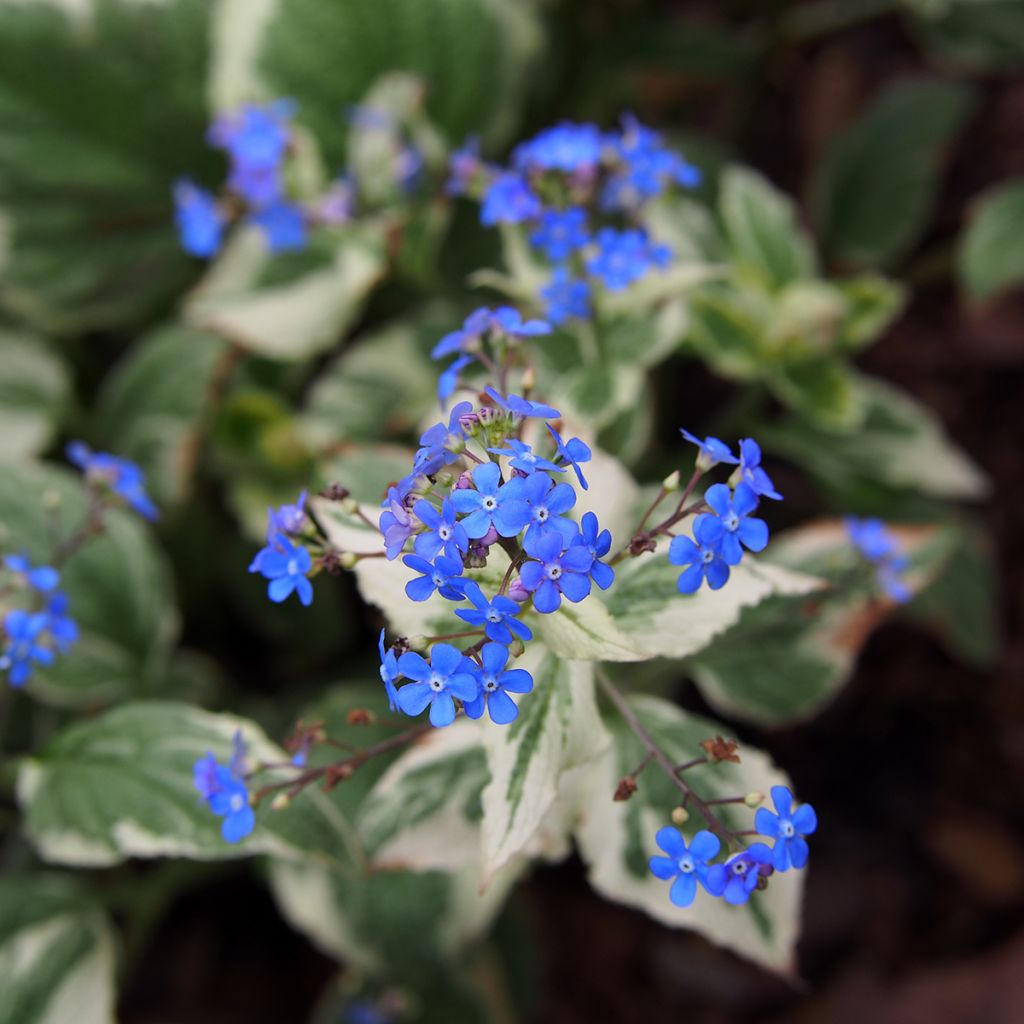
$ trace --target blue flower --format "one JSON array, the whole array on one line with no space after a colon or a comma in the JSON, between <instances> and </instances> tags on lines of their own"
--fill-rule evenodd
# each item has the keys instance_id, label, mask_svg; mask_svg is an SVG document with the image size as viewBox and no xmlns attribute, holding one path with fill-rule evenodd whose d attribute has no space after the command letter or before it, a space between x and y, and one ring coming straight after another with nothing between
<instances>
[{"instance_id":1,"label":"blue flower","mask_svg":"<svg viewBox=\"0 0 1024 1024\"><path fill-rule=\"evenodd\" d=\"M551 407L530 401L520 396L512 394L503 397L495 388L489 386L485 388L485 393L498 405L506 411L516 416L523 418L535 417L545 419L557 419L561 417L561 412Z\"/></svg>"},{"instance_id":2,"label":"blue flower","mask_svg":"<svg viewBox=\"0 0 1024 1024\"><path fill-rule=\"evenodd\" d=\"M711 590L718 590L728 581L730 573L729 565L722 556L718 540L709 536L709 527L701 525L701 517L694 524L695 541L684 535L675 536L670 545L668 559L672 565L688 567L679 576L677 585L680 592L684 594L696 593L705 578Z\"/></svg>"},{"instance_id":3,"label":"blue flower","mask_svg":"<svg viewBox=\"0 0 1024 1024\"><path fill-rule=\"evenodd\" d=\"M501 537L515 537L530 521L530 508L513 485L515 481L502 485L499 467L494 463L486 463L475 466L471 473L474 489L458 489L452 492L451 499L456 511L467 517L461 522L468 536L473 539L485 537L492 525Z\"/></svg>"},{"instance_id":4,"label":"blue flower","mask_svg":"<svg viewBox=\"0 0 1024 1024\"><path fill-rule=\"evenodd\" d=\"M182 178L174 186L175 217L182 248L191 255L204 259L209 259L216 255L221 246L225 218L213 194Z\"/></svg>"},{"instance_id":5,"label":"blue flower","mask_svg":"<svg viewBox=\"0 0 1024 1024\"><path fill-rule=\"evenodd\" d=\"M573 540L572 544L584 546L593 560L589 573L594 582L604 591L614 582L614 571L610 565L599 560L610 551L612 540L610 531L606 529L601 532L596 514L588 511L582 518L580 534Z\"/></svg>"},{"instance_id":6,"label":"blue flower","mask_svg":"<svg viewBox=\"0 0 1024 1024\"><path fill-rule=\"evenodd\" d=\"M762 874L770 874L772 870L772 851L763 843L754 843L724 864L716 864L711 866L707 874L710 891L721 892L727 903L734 905L743 905L748 901L751 894L755 889Z\"/></svg>"},{"instance_id":7,"label":"blue flower","mask_svg":"<svg viewBox=\"0 0 1024 1024\"><path fill-rule=\"evenodd\" d=\"M388 700L390 710L394 712L398 710L398 693L394 684L399 675L398 665L396 656L391 648L385 648L385 629L382 628L379 637L378 646L381 660L379 672Z\"/></svg>"},{"instance_id":8,"label":"blue flower","mask_svg":"<svg viewBox=\"0 0 1024 1024\"><path fill-rule=\"evenodd\" d=\"M283 201L273 203L259 210L252 215L251 220L264 234L271 252L297 251L304 249L307 243L307 229L304 212L300 207Z\"/></svg>"},{"instance_id":9,"label":"blue flower","mask_svg":"<svg viewBox=\"0 0 1024 1024\"><path fill-rule=\"evenodd\" d=\"M432 359L439 359L458 352L467 352L474 348L482 336L492 325L492 311L487 307L480 307L472 312L465 318L462 328L447 334L435 345L431 352Z\"/></svg>"},{"instance_id":10,"label":"blue flower","mask_svg":"<svg viewBox=\"0 0 1024 1024\"><path fill-rule=\"evenodd\" d=\"M457 609L455 614L471 625L484 628L487 638L500 644L511 644L514 636L526 641L532 639L532 631L515 617L519 614L519 605L512 599L500 594L488 601L479 585L474 580L467 580L464 587L466 598L475 606L471 609Z\"/></svg>"},{"instance_id":11,"label":"blue flower","mask_svg":"<svg viewBox=\"0 0 1024 1024\"><path fill-rule=\"evenodd\" d=\"M404 564L421 574L419 578L409 581L405 587L405 592L411 600L419 602L429 599L435 591L448 600L461 600L464 595L463 564L461 559L442 556L437 557L433 564L416 555L406 555L403 559Z\"/></svg>"},{"instance_id":12,"label":"blue flower","mask_svg":"<svg viewBox=\"0 0 1024 1024\"><path fill-rule=\"evenodd\" d=\"M414 533L416 525L397 488L393 487L389 489L386 501L388 509L381 514L378 525L384 539L386 557L391 561L400 553L409 537Z\"/></svg>"},{"instance_id":13,"label":"blue flower","mask_svg":"<svg viewBox=\"0 0 1024 1024\"><path fill-rule=\"evenodd\" d=\"M457 386L461 372L474 361L473 357L468 355L462 355L440 374L438 382L438 400L443 408L447 401L454 392Z\"/></svg>"},{"instance_id":14,"label":"blue flower","mask_svg":"<svg viewBox=\"0 0 1024 1024\"><path fill-rule=\"evenodd\" d=\"M524 321L519 310L509 306L502 306L495 310L491 321L492 327L508 336L515 338L535 337L550 334L552 329L550 324L542 320L536 319Z\"/></svg>"},{"instance_id":15,"label":"blue flower","mask_svg":"<svg viewBox=\"0 0 1024 1024\"><path fill-rule=\"evenodd\" d=\"M255 824L255 814L250 804L248 790L243 779L232 772L230 768L218 764L212 754L208 754L194 763L193 775L194 786L213 814L224 818L221 830L222 837L229 843L239 842L253 831Z\"/></svg>"},{"instance_id":16,"label":"blue flower","mask_svg":"<svg viewBox=\"0 0 1024 1024\"><path fill-rule=\"evenodd\" d=\"M539 216L543 208L540 201L520 175L513 172L499 174L486 191L480 214L481 223L486 226L493 226L498 223L518 223L533 219Z\"/></svg>"},{"instance_id":17,"label":"blue flower","mask_svg":"<svg viewBox=\"0 0 1024 1024\"><path fill-rule=\"evenodd\" d=\"M307 514L305 508L309 493L304 489L295 503L282 505L276 510L268 508L268 524L266 536L268 542L272 541L273 537L279 533L292 535L300 533L306 524Z\"/></svg>"},{"instance_id":18,"label":"blue flower","mask_svg":"<svg viewBox=\"0 0 1024 1024\"><path fill-rule=\"evenodd\" d=\"M399 671L413 681L398 689L398 702L403 712L411 716L417 716L430 705L430 723L436 727L448 726L456 718L453 697L465 702L477 699L479 689L474 664L453 646L445 643L433 645L430 663L416 652L406 652L398 660Z\"/></svg>"},{"instance_id":19,"label":"blue flower","mask_svg":"<svg viewBox=\"0 0 1024 1024\"><path fill-rule=\"evenodd\" d=\"M719 853L720 841L714 834L706 830L697 831L689 846L680 832L670 827L664 827L656 833L656 843L667 856L652 856L649 861L650 870L658 878L665 881L673 880L669 895L673 904L682 907L691 906L696 894L698 881L714 897L722 894L715 877L709 877L710 869L709 861Z\"/></svg>"},{"instance_id":20,"label":"blue flower","mask_svg":"<svg viewBox=\"0 0 1024 1024\"><path fill-rule=\"evenodd\" d=\"M681 427L680 432L685 439L698 447L698 458L697 465L705 473L719 463L738 464L739 460L733 455L729 446L716 437L708 436L703 440Z\"/></svg>"},{"instance_id":21,"label":"blue flower","mask_svg":"<svg viewBox=\"0 0 1024 1024\"><path fill-rule=\"evenodd\" d=\"M740 466L738 471L741 480L749 486L755 495L767 497L776 500L782 500L782 495L777 492L767 474L760 466L762 454L759 446L753 439L742 439L740 443Z\"/></svg>"},{"instance_id":22,"label":"blue flower","mask_svg":"<svg viewBox=\"0 0 1024 1024\"><path fill-rule=\"evenodd\" d=\"M601 159L604 142L603 135L596 125L586 123L580 124L566 121L541 132L533 138L519 145L514 154L514 163L518 168L588 173L595 171Z\"/></svg>"},{"instance_id":23,"label":"blue flower","mask_svg":"<svg viewBox=\"0 0 1024 1024\"><path fill-rule=\"evenodd\" d=\"M517 478L506 485L514 490L515 496L526 501L529 506L529 524L523 543L553 534L560 538L563 547L568 546L579 533L577 525L563 516L576 504L576 493L570 484L564 483L555 484L549 476L542 472L530 476Z\"/></svg>"},{"instance_id":24,"label":"blue flower","mask_svg":"<svg viewBox=\"0 0 1024 1024\"><path fill-rule=\"evenodd\" d=\"M541 297L546 300L545 316L553 325L560 325L570 318L589 318L591 311L590 306L591 288L588 282L573 277L571 271L565 267L556 267L551 280L540 292Z\"/></svg>"},{"instance_id":25,"label":"blue flower","mask_svg":"<svg viewBox=\"0 0 1024 1024\"><path fill-rule=\"evenodd\" d=\"M767 545L769 534L768 526L763 519L749 517L758 505L757 497L753 490L744 483L739 483L734 494L725 483L712 485L704 495L704 502L713 509L714 514L705 513L697 517L694 526L695 536L699 528L704 541L713 545L718 544L722 558L730 567L739 564L743 554L741 544L753 552L762 551Z\"/></svg>"},{"instance_id":26,"label":"blue flower","mask_svg":"<svg viewBox=\"0 0 1024 1024\"><path fill-rule=\"evenodd\" d=\"M432 475L444 466L457 460L466 440L466 433L460 421L472 412L472 404L468 402L460 402L455 405L451 411L447 425L443 423L437 423L426 431L420 438L421 449L417 452L414 471L426 475Z\"/></svg>"},{"instance_id":27,"label":"blue flower","mask_svg":"<svg viewBox=\"0 0 1024 1024\"><path fill-rule=\"evenodd\" d=\"M449 178L445 186L445 190L448 195L455 196L466 195L473 180L481 171L484 165L480 157L480 141L478 136L471 136L466 139L461 148L452 152L449 158L448 164Z\"/></svg>"},{"instance_id":28,"label":"blue flower","mask_svg":"<svg viewBox=\"0 0 1024 1024\"><path fill-rule=\"evenodd\" d=\"M571 207L563 211L557 210L545 210L538 226L530 235L531 244L542 250L552 262L559 263L569 258L575 250L582 248L589 242L589 235L586 212L580 207Z\"/></svg>"},{"instance_id":29,"label":"blue flower","mask_svg":"<svg viewBox=\"0 0 1024 1024\"><path fill-rule=\"evenodd\" d=\"M69 460L83 471L88 481L102 483L137 512L150 521L157 520L159 512L145 491L144 475L139 467L130 461L102 452L93 452L83 442L72 442L68 445L67 453Z\"/></svg>"},{"instance_id":30,"label":"blue flower","mask_svg":"<svg viewBox=\"0 0 1024 1024\"><path fill-rule=\"evenodd\" d=\"M663 267L671 260L671 251L663 245L653 245L643 231L636 229L620 231L613 228L603 228L596 237L598 252L587 261L587 271L601 280L609 291L621 291L643 276L654 266Z\"/></svg>"},{"instance_id":31,"label":"blue flower","mask_svg":"<svg viewBox=\"0 0 1024 1024\"><path fill-rule=\"evenodd\" d=\"M659 134L642 125L631 114L623 117L624 128L615 146L616 152L622 162L620 169L608 179L602 194L602 205L605 209L633 211L647 200L661 194L671 182L692 189L702 180L699 170L686 162L680 155L666 148Z\"/></svg>"},{"instance_id":32,"label":"blue flower","mask_svg":"<svg viewBox=\"0 0 1024 1024\"><path fill-rule=\"evenodd\" d=\"M786 786L772 786L771 794L776 810L774 814L766 808L758 808L755 817L755 827L761 835L775 840L772 852L772 862L775 869L783 873L791 867L799 869L804 867L808 859L809 849L804 837L814 833L817 827L817 818L812 806L806 803L793 812L793 793Z\"/></svg>"},{"instance_id":33,"label":"blue flower","mask_svg":"<svg viewBox=\"0 0 1024 1024\"><path fill-rule=\"evenodd\" d=\"M532 592L535 610L543 614L551 614L560 607L562 596L575 604L590 595L591 583L588 573L593 559L584 545L571 545L564 550L563 537L556 531L546 534L535 534L524 539L524 547L529 555L537 561L527 561L520 569L520 581L527 591Z\"/></svg>"},{"instance_id":34,"label":"blue flower","mask_svg":"<svg viewBox=\"0 0 1024 1024\"><path fill-rule=\"evenodd\" d=\"M538 470L559 472L565 469L535 454L530 444L511 438L506 441L507 448L488 448L489 452L509 457L511 466L527 475L531 475Z\"/></svg>"},{"instance_id":35,"label":"blue flower","mask_svg":"<svg viewBox=\"0 0 1024 1024\"><path fill-rule=\"evenodd\" d=\"M227 151L231 162L228 185L248 202L257 207L269 205L279 198L281 187L279 169L290 142L291 132L288 120L294 115L294 104L286 100L280 100L268 106L247 105L219 116L212 124L208 134L209 144Z\"/></svg>"},{"instance_id":36,"label":"blue flower","mask_svg":"<svg viewBox=\"0 0 1024 1024\"><path fill-rule=\"evenodd\" d=\"M909 567L909 560L902 551L899 542L879 518L860 519L849 516L844 522L851 541L858 551L876 567L876 577L883 590L894 601L904 603L912 598L912 592L899 575Z\"/></svg>"},{"instance_id":37,"label":"blue flower","mask_svg":"<svg viewBox=\"0 0 1024 1024\"><path fill-rule=\"evenodd\" d=\"M302 605L309 606L313 599L313 587L306 574L311 570L312 564L310 553L305 547L293 545L285 535L279 534L267 546L258 552L249 568L249 572L258 572L269 581L268 596L272 602L281 603L295 591Z\"/></svg>"},{"instance_id":38,"label":"blue flower","mask_svg":"<svg viewBox=\"0 0 1024 1024\"><path fill-rule=\"evenodd\" d=\"M11 555L4 558L4 563L7 569L23 577L30 587L41 593L46 593L55 589L60 584L60 576L57 570L49 566L33 567L28 557L24 555Z\"/></svg>"},{"instance_id":39,"label":"blue flower","mask_svg":"<svg viewBox=\"0 0 1024 1024\"><path fill-rule=\"evenodd\" d=\"M416 536L414 543L416 554L427 560L432 560L440 551L449 559L461 561L460 554L467 551L469 543L465 528L456 519L456 510L450 498L445 498L440 512L425 499L418 500L413 510L417 518L427 527L427 531Z\"/></svg>"},{"instance_id":40,"label":"blue flower","mask_svg":"<svg viewBox=\"0 0 1024 1024\"><path fill-rule=\"evenodd\" d=\"M590 449L584 442L577 438L570 439L567 443L563 443L562 438L549 423L548 429L555 441L557 448L557 455L572 467L582 488L587 491L588 485L580 468L579 463L592 461L592 453Z\"/></svg>"},{"instance_id":41,"label":"blue flower","mask_svg":"<svg viewBox=\"0 0 1024 1024\"><path fill-rule=\"evenodd\" d=\"M69 600L65 593L58 591L50 593L45 612L48 617L47 628L58 650L64 654L79 637L79 630L75 621L67 615Z\"/></svg>"},{"instance_id":42,"label":"blue flower","mask_svg":"<svg viewBox=\"0 0 1024 1024\"><path fill-rule=\"evenodd\" d=\"M467 717L478 720L483 714L485 705L491 719L496 725L508 724L517 717L518 709L509 693L521 694L531 692L534 682L528 671L521 669L505 670L510 652L501 644L492 642L484 645L480 651L481 665L477 672L479 691L477 698L463 702Z\"/></svg>"},{"instance_id":43,"label":"blue flower","mask_svg":"<svg viewBox=\"0 0 1024 1024\"><path fill-rule=\"evenodd\" d=\"M0 661L0 670L7 670L9 684L19 688L29 679L36 665L49 666L55 661L55 655L52 649L44 645L45 635L49 621L48 615L44 612L31 613L19 608L7 613L3 621L4 628L7 638Z\"/></svg>"}]
</instances>

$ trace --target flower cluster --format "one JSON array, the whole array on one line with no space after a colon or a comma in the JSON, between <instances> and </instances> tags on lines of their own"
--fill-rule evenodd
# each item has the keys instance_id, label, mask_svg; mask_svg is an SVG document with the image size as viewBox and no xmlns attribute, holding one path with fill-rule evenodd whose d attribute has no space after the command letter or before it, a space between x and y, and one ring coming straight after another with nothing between
<instances>
[{"instance_id":1,"label":"flower cluster","mask_svg":"<svg viewBox=\"0 0 1024 1024\"><path fill-rule=\"evenodd\" d=\"M814 833L817 827L816 813L808 803L795 808L793 793L786 786L773 786L771 791L775 812L761 806L755 814L755 832L772 843L753 842L723 862L713 863L722 848L719 837L707 830L699 830L688 844L682 834L672 827L664 827L656 834L656 843L664 854L650 857L649 868L658 879L672 882L668 896L675 905L686 908L694 901L699 883L711 896L724 898L729 904L740 905L746 903L755 889L765 887L772 873L804 868L810 852L805 837Z\"/></svg>"},{"instance_id":2,"label":"flower cluster","mask_svg":"<svg viewBox=\"0 0 1024 1024\"><path fill-rule=\"evenodd\" d=\"M28 681L37 666L45 667L53 664L58 653L65 653L78 638L78 628L74 620L68 616L68 598L60 589L60 573L52 566L34 566L26 555L9 555L2 561L9 577L4 586L16 588L27 607L15 607L6 613L2 621L3 646L0 652L0 672L6 673L10 686L21 687Z\"/></svg>"},{"instance_id":3,"label":"flower cluster","mask_svg":"<svg viewBox=\"0 0 1024 1024\"><path fill-rule=\"evenodd\" d=\"M898 603L904 603L910 600L912 593L900 575L909 567L909 560L901 548L899 542L880 519L848 517L845 524L850 540L859 553L874 567L878 585L889 598Z\"/></svg>"},{"instance_id":4,"label":"flower cluster","mask_svg":"<svg viewBox=\"0 0 1024 1024\"><path fill-rule=\"evenodd\" d=\"M219 764L211 753L196 761L193 770L193 784L214 815L224 818L221 830L223 838L230 843L238 842L251 833L255 826L255 817L246 783L247 767L247 748L240 730L234 734L232 756L227 766Z\"/></svg>"},{"instance_id":5,"label":"flower cluster","mask_svg":"<svg viewBox=\"0 0 1024 1024\"><path fill-rule=\"evenodd\" d=\"M698 171L666 146L659 135L627 115L618 131L604 133L593 124L562 123L517 146L508 169L482 162L475 140L450 158L449 194L472 196L481 202L480 218L483 225L525 224L532 247L552 264L551 275L540 290L547 320L556 325L589 315L596 287L616 293L672 261L671 249L654 241L640 223L644 205L672 187L693 188L701 179Z\"/></svg>"}]
</instances>

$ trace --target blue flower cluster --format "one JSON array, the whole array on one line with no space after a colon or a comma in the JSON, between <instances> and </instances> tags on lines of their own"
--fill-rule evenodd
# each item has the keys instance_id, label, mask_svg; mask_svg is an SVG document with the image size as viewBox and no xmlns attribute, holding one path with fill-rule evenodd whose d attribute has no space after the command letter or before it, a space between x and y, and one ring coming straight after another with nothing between
<instances>
[{"instance_id":1,"label":"blue flower cluster","mask_svg":"<svg viewBox=\"0 0 1024 1024\"><path fill-rule=\"evenodd\" d=\"M596 125L566 122L545 130L516 148L509 169L483 163L475 140L450 158L449 194L478 197L481 204L480 218L483 225L523 224L529 227L529 243L553 265L551 277L540 290L547 320L554 325L590 315L595 286L611 292L622 291L652 271L666 267L672 259L671 249L652 240L639 221L644 205L672 187L692 188L700 182L699 171L666 146L660 135L626 115L619 131L603 133ZM622 219L632 226L621 228Z\"/></svg>"},{"instance_id":2,"label":"blue flower cluster","mask_svg":"<svg viewBox=\"0 0 1024 1024\"><path fill-rule=\"evenodd\" d=\"M282 603L294 592L305 607L313 601L313 589L309 577L313 567L313 557L304 542L303 535L308 522L306 507L308 494L303 490L296 503L268 509L268 520L265 546L256 553L249 567L249 573L258 573L268 580L268 596L274 603Z\"/></svg>"},{"instance_id":3,"label":"blue flower cluster","mask_svg":"<svg viewBox=\"0 0 1024 1024\"><path fill-rule=\"evenodd\" d=\"M486 400L477 410L467 401L454 406L447 423L439 423L424 433L410 474L390 489L379 524L389 560L404 553L403 562L416 575L406 584L406 596L419 603L435 596L468 606L455 611L481 637L463 651L439 637L426 657L417 651L385 647L383 631L380 638L381 674L392 708L417 716L429 707L431 724L444 727L455 719L457 700L469 718L480 718L485 711L498 725L514 721L518 710L512 696L530 692L534 682L527 671L509 667L511 645L532 640L532 632L520 618L529 607L541 614L554 614L564 601L583 602L594 584L603 589L611 585L615 573L602 559L611 549L611 536L588 511L578 523L567 517L577 502L577 489L563 478L570 467L583 488L587 484L581 466L592 458L589 447L577 437L566 441L547 423L554 450L542 452L521 438L528 419L558 419L559 411L517 395L486 388ZM444 338L437 348L455 352L486 330L501 330L507 335L545 333L541 327L523 323L510 311L478 310L461 330ZM491 595L466 570L485 566L495 546L502 548L511 560L502 583Z\"/></svg>"},{"instance_id":4,"label":"blue flower cluster","mask_svg":"<svg viewBox=\"0 0 1024 1024\"><path fill-rule=\"evenodd\" d=\"M763 807L756 810L755 821L756 832L773 844L754 842L722 863L712 863L722 849L720 839L708 830L697 831L688 845L682 834L672 827L663 827L656 835L656 843L664 854L650 857L649 868L658 879L671 882L669 897L673 904L685 908L694 902L699 883L711 896L723 898L732 905L744 905L755 889L765 886L772 873L804 868L810 852L805 838L817 829L817 815L808 803L794 808L794 796L786 786L773 786L771 791L775 812Z\"/></svg>"},{"instance_id":5,"label":"blue flower cluster","mask_svg":"<svg viewBox=\"0 0 1024 1024\"><path fill-rule=\"evenodd\" d=\"M227 766L219 764L210 752L196 762L193 769L193 784L212 812L223 819L221 833L226 842L235 843L240 841L252 832L255 826L255 817L246 783L247 748L240 730L234 734L232 756Z\"/></svg>"},{"instance_id":6,"label":"blue flower cluster","mask_svg":"<svg viewBox=\"0 0 1024 1024\"><path fill-rule=\"evenodd\" d=\"M58 653L65 653L78 638L78 626L68 614L68 598L60 589L60 574L54 567L33 565L26 555L9 555L2 563L12 578L6 583L24 592L27 608L16 607L6 613L2 621L3 645L0 655L0 672L6 673L10 686L21 687L28 681L37 666L46 667L53 664Z\"/></svg>"},{"instance_id":7,"label":"blue flower cluster","mask_svg":"<svg viewBox=\"0 0 1024 1024\"><path fill-rule=\"evenodd\" d=\"M734 456L729 446L718 438L710 437L703 440L682 429L684 438L698 447L697 470L703 474L721 462L737 466L730 481L734 486L714 484L705 491L703 502L710 511L695 516L692 538L684 535L673 536L669 550L669 563L685 568L678 578L678 590L684 594L694 594L705 581L711 590L718 590L728 582L731 568L739 564L746 549L757 553L765 549L770 532L765 521L752 515L757 508L761 497L782 499L761 465L761 450L755 441L746 438L740 442L740 458Z\"/></svg>"},{"instance_id":8,"label":"blue flower cluster","mask_svg":"<svg viewBox=\"0 0 1024 1024\"><path fill-rule=\"evenodd\" d=\"M101 488L118 498L150 522L159 519L159 511L147 493L145 487L145 477L141 469L133 462L104 452L94 452L81 441L69 443L67 450L68 459L83 472L88 485Z\"/></svg>"},{"instance_id":9,"label":"blue flower cluster","mask_svg":"<svg viewBox=\"0 0 1024 1024\"><path fill-rule=\"evenodd\" d=\"M901 576L909 566L909 560L901 548L899 542L880 519L848 517L845 522L848 535L855 548L874 567L878 586L896 603L904 603L910 600L912 593Z\"/></svg>"}]
</instances>

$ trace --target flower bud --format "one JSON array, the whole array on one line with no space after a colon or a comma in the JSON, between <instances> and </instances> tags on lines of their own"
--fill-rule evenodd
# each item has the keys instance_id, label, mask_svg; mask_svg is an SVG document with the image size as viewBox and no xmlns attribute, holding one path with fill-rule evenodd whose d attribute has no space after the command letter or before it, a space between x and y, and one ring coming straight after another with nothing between
<instances>
[{"instance_id":1,"label":"flower bud","mask_svg":"<svg viewBox=\"0 0 1024 1024\"><path fill-rule=\"evenodd\" d=\"M342 552L338 558L338 563L343 569L350 570L354 568L358 561L356 554L352 552Z\"/></svg>"},{"instance_id":2,"label":"flower bud","mask_svg":"<svg viewBox=\"0 0 1024 1024\"><path fill-rule=\"evenodd\" d=\"M407 639L407 644L409 649L415 651L422 652L426 651L428 644L428 638L424 635L415 635Z\"/></svg>"},{"instance_id":3,"label":"flower bud","mask_svg":"<svg viewBox=\"0 0 1024 1024\"><path fill-rule=\"evenodd\" d=\"M690 816L688 811L683 806L678 806L672 810L671 819L676 826L680 827L688 821Z\"/></svg>"},{"instance_id":4,"label":"flower bud","mask_svg":"<svg viewBox=\"0 0 1024 1024\"><path fill-rule=\"evenodd\" d=\"M459 477L455 485L455 489L472 489L473 485L471 474L467 471L464 471Z\"/></svg>"},{"instance_id":5,"label":"flower bud","mask_svg":"<svg viewBox=\"0 0 1024 1024\"><path fill-rule=\"evenodd\" d=\"M350 496L348 496L341 500L341 506L343 511L348 514L353 515L358 511L358 504L356 500Z\"/></svg>"},{"instance_id":6,"label":"flower bud","mask_svg":"<svg viewBox=\"0 0 1024 1024\"><path fill-rule=\"evenodd\" d=\"M273 799L270 806L273 811L280 811L285 809L291 804L291 797L285 792L279 792Z\"/></svg>"},{"instance_id":7,"label":"flower bud","mask_svg":"<svg viewBox=\"0 0 1024 1024\"><path fill-rule=\"evenodd\" d=\"M635 778L631 776L626 776L619 780L619 781L613 797L613 801L620 802L628 800L637 790L637 784Z\"/></svg>"},{"instance_id":8,"label":"flower bud","mask_svg":"<svg viewBox=\"0 0 1024 1024\"><path fill-rule=\"evenodd\" d=\"M531 366L527 366L522 376L522 391L527 392L534 388L536 381L535 369Z\"/></svg>"},{"instance_id":9,"label":"flower bud","mask_svg":"<svg viewBox=\"0 0 1024 1024\"><path fill-rule=\"evenodd\" d=\"M677 469L662 481L662 488L667 492L672 492L680 489L680 480L681 479L679 470Z\"/></svg>"},{"instance_id":10,"label":"flower bud","mask_svg":"<svg viewBox=\"0 0 1024 1024\"><path fill-rule=\"evenodd\" d=\"M491 525L486 533L479 539L478 543L483 546L489 547L497 542L499 538L499 534L493 525Z\"/></svg>"},{"instance_id":11,"label":"flower bud","mask_svg":"<svg viewBox=\"0 0 1024 1024\"><path fill-rule=\"evenodd\" d=\"M525 642L521 639L514 636L512 643L507 646L510 654L510 658L514 660L522 656L525 651Z\"/></svg>"},{"instance_id":12,"label":"flower bud","mask_svg":"<svg viewBox=\"0 0 1024 1024\"><path fill-rule=\"evenodd\" d=\"M529 599L530 595L529 591L524 586L519 578L513 580L508 589L507 594L510 598L518 603L523 603Z\"/></svg>"},{"instance_id":13,"label":"flower bud","mask_svg":"<svg viewBox=\"0 0 1024 1024\"><path fill-rule=\"evenodd\" d=\"M745 805L750 808L754 809L764 802L764 794L756 791L751 791L745 795L744 800Z\"/></svg>"}]
</instances>

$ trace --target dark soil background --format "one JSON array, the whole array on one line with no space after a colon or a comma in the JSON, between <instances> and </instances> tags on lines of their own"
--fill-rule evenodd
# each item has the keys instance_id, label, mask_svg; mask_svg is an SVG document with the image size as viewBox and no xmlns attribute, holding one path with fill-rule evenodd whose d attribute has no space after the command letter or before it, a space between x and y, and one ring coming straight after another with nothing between
<instances>
[{"instance_id":1,"label":"dark soil background","mask_svg":"<svg viewBox=\"0 0 1024 1024\"><path fill-rule=\"evenodd\" d=\"M962 228L970 197L989 184L1024 171L1024 75L982 79L983 99L952 154L929 234L896 276L920 279L913 302L889 334L861 360L866 370L895 382L930 406L996 484L983 515L999 553L1002 650L994 667L973 671L952 658L932 636L901 622L886 625L870 638L853 681L819 718L795 730L763 734L743 730L791 773L801 798L814 803L821 823L808 874L797 982L782 981L690 934L661 927L641 914L603 902L590 892L578 862L538 871L514 899L508 915L531 952L532 1019L550 1024L791 1022L977 1024L1024 1021L1024 571L1024 296L1016 293L973 311L925 255L943 251ZM143 969L131 972L121 1007L124 1024L188 1021L192 1024L290 1024L304 1021L335 968L281 921L259 881L234 869L181 899L147 943ZM897 18L885 18L781 53L766 64L757 109L739 143L739 156L799 196L824 140L887 80L928 66ZM678 408L704 409L709 381L692 362L666 368ZM657 123L676 124L674 85L660 72L643 80L652 109L637 112ZM711 132L725 98L712 90L700 128ZM683 702L701 707L692 686L679 682Z\"/></svg>"}]
</instances>

